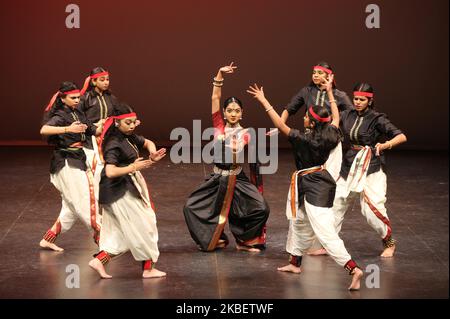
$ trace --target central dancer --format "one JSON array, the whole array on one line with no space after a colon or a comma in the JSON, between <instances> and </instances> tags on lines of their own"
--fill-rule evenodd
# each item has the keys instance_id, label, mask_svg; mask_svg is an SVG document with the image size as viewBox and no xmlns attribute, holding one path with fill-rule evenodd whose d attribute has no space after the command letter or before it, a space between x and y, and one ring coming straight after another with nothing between
<instances>
[{"instance_id":1,"label":"central dancer","mask_svg":"<svg viewBox=\"0 0 450 319\"><path fill-rule=\"evenodd\" d=\"M219 157L215 152L214 172L209 179L190 195L184 208L184 215L189 230L192 237L201 251L212 251L218 248L223 248L227 246L229 241L224 231L225 225L228 219L230 230L236 240L236 249L245 251L258 252L265 247L266 238L265 233L265 225L269 215L269 208L262 195L262 185L254 186L243 172L242 166L237 160L250 140L250 134L240 126L243 111L241 101L235 97L231 97L225 100L222 113L220 109L221 89L224 82L223 73L232 74L237 67L232 63L228 66L221 67L213 81L212 104L212 116L215 129L214 140L216 144L215 150L224 150ZM262 181L257 174L257 165L251 165L251 179L256 185ZM228 160L227 152L231 155Z\"/></svg>"}]
</instances>

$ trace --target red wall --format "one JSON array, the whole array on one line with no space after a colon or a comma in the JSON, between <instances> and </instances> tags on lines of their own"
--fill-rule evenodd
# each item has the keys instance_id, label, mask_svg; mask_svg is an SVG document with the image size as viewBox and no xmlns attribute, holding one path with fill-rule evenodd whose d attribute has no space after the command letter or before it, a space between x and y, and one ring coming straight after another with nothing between
<instances>
[{"instance_id":1,"label":"red wall","mask_svg":"<svg viewBox=\"0 0 450 319\"><path fill-rule=\"evenodd\" d=\"M111 86L117 97L135 107L142 121L140 133L159 142L167 141L172 128L179 126L192 128L192 119L201 119L210 126L210 105L211 81L219 66L235 60L239 72L225 79L224 96L235 95L244 101L244 126L269 127L270 123L266 115L245 91L248 84L255 82L263 84L269 100L281 109L300 88L309 82L312 64L320 60L328 61L334 67L339 87L349 93L356 81L367 81L375 87L377 109L389 114L390 119L409 136L408 147L419 149L448 149L448 1L354 1L193 1L79 1L1 1L0 13L1 73L0 95L3 119L0 131L2 141L38 140L43 108L64 79L74 81L80 85L92 67L103 66L111 72ZM367 29L365 25L365 6L371 2L379 5L381 10L381 29ZM65 7L71 3L79 4L81 12L81 29L67 29ZM291 124L300 126L302 122L299 115Z\"/></svg>"}]
</instances>

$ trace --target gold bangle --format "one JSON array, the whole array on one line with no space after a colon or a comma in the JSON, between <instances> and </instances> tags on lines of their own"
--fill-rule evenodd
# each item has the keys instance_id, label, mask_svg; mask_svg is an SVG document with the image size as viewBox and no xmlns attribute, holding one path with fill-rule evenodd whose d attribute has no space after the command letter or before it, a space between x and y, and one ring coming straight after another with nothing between
<instances>
[{"instance_id":1,"label":"gold bangle","mask_svg":"<svg viewBox=\"0 0 450 319\"><path fill-rule=\"evenodd\" d=\"M67 127L64 127L64 133L67 133Z\"/></svg>"},{"instance_id":2,"label":"gold bangle","mask_svg":"<svg viewBox=\"0 0 450 319\"><path fill-rule=\"evenodd\" d=\"M334 100L330 100L329 103L334 103L332 102L336 103L338 101Z\"/></svg>"},{"instance_id":3,"label":"gold bangle","mask_svg":"<svg viewBox=\"0 0 450 319\"><path fill-rule=\"evenodd\" d=\"M213 86L218 87L222 87L223 85L223 83L221 84L214 82L213 81Z\"/></svg>"},{"instance_id":4,"label":"gold bangle","mask_svg":"<svg viewBox=\"0 0 450 319\"><path fill-rule=\"evenodd\" d=\"M264 111L268 112L274 109L275 108L271 107L267 109Z\"/></svg>"},{"instance_id":5,"label":"gold bangle","mask_svg":"<svg viewBox=\"0 0 450 319\"><path fill-rule=\"evenodd\" d=\"M213 80L215 82L220 82L220 83L224 82L224 79L219 80L214 77Z\"/></svg>"}]
</instances>

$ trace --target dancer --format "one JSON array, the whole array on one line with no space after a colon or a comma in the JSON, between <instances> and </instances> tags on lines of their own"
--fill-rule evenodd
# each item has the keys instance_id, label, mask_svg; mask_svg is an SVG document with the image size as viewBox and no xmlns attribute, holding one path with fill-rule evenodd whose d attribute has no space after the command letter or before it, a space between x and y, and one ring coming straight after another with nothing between
<instances>
[{"instance_id":1,"label":"dancer","mask_svg":"<svg viewBox=\"0 0 450 319\"><path fill-rule=\"evenodd\" d=\"M130 251L135 260L142 262L143 271L142 278L150 278L163 277L167 274L154 268L159 256L155 209L150 197L146 183L140 171L147 168L164 157L167 151L163 148L157 151L154 142L134 134L137 119L136 115L128 105L119 105L116 109L116 115L107 119L100 141L104 152L105 167L102 172L100 184L99 202L103 208L103 217L99 248L99 251L89 263L92 268L97 271L102 278L112 278L106 271L104 266L114 257ZM141 150L147 150L150 155L148 159L139 156Z\"/></svg>"},{"instance_id":2,"label":"dancer","mask_svg":"<svg viewBox=\"0 0 450 319\"><path fill-rule=\"evenodd\" d=\"M213 122L216 132L214 139L216 146L215 151L226 149L221 155L215 154L214 171L210 178L190 195L184 207L184 215L190 233L200 250L209 251L226 247L229 241L223 230L228 219L230 229L236 240L236 249L245 251L258 252L266 246L265 225L269 215L269 207L256 186L249 181L242 169L242 165L237 161L250 139L250 134L239 125L242 118L243 110L241 101L234 97L229 98L224 101L223 114L220 110L221 88L224 82L223 73L232 74L237 67L232 63L228 66L221 67L213 81L212 104L212 114ZM252 181L260 181L253 173Z\"/></svg>"},{"instance_id":3,"label":"dancer","mask_svg":"<svg viewBox=\"0 0 450 319\"><path fill-rule=\"evenodd\" d=\"M319 62L313 68L312 79L309 85L303 88L292 98L290 102L283 111L281 117L284 123L286 123L287 119L297 113L302 106L319 105L325 107L331 113L331 101L326 91L326 83L333 74L332 67L326 62ZM345 92L338 90L334 82L332 84L333 96L340 112L353 107L351 101Z\"/></svg>"},{"instance_id":4,"label":"dancer","mask_svg":"<svg viewBox=\"0 0 450 319\"><path fill-rule=\"evenodd\" d=\"M381 257L393 257L397 242L392 238L392 227L385 208L387 183L384 170L385 158L383 152L407 141L405 134L391 123L385 114L374 111L374 92L372 86L366 83L358 83L354 88L354 109L341 112L341 126L344 133L345 143L351 145L345 152L340 173L341 178L337 181L337 188L333 208L335 212L337 232L341 230L344 217L349 205L350 200L359 194L360 198L361 213L366 217L368 223L381 237L384 248Z\"/></svg>"},{"instance_id":5,"label":"dancer","mask_svg":"<svg viewBox=\"0 0 450 319\"><path fill-rule=\"evenodd\" d=\"M339 112L333 94L332 86L333 76L325 81L326 91L331 102L331 118L326 108L316 105L309 107L304 117L304 127L309 130L302 134L296 129L292 129L286 125L265 97L263 87L259 88L256 84L249 87L248 93L254 96L262 105L274 124L284 135L288 136L289 140L293 147L297 169L292 176L286 211L290 223L286 248L290 256L288 265L277 269L284 272L300 273L303 254L310 248L316 237L336 262L347 270L353 278L348 290L358 290L363 273L348 253L334 226L334 217L332 207L336 185L334 180L324 166L330 152L339 142L340 135L339 130Z\"/></svg>"},{"instance_id":6,"label":"dancer","mask_svg":"<svg viewBox=\"0 0 450 319\"><path fill-rule=\"evenodd\" d=\"M311 81L309 85L303 88L292 98L290 102L283 111L281 117L284 123L286 123L288 118L296 114L303 106L318 105L325 107L331 114L331 101L328 96L325 85L330 76L335 76L331 66L326 62L323 61L316 64L313 68ZM339 177L339 173L341 165L342 155L342 148L341 143L338 143L337 147L332 151L325 165L328 171L333 177L335 180ZM337 89L333 79L332 90L334 99L340 112L353 107L351 101L345 92Z\"/></svg>"},{"instance_id":7,"label":"dancer","mask_svg":"<svg viewBox=\"0 0 450 319\"><path fill-rule=\"evenodd\" d=\"M322 61L313 66L312 76L310 84L308 86L304 87L292 98L290 102L283 111L281 117L284 123L286 123L288 118L296 114L303 105L320 105L326 108L331 114L331 101L327 96L325 84L330 76L335 76L331 66L326 62ZM338 179L342 163L342 144L340 142L331 152L325 164L324 164L327 170L336 181ZM334 79L332 84L333 96L340 112L349 109L353 108L351 101L345 92L337 89ZM316 240L308 254L317 256L322 255L327 255L326 251Z\"/></svg>"},{"instance_id":8,"label":"dancer","mask_svg":"<svg viewBox=\"0 0 450 319\"><path fill-rule=\"evenodd\" d=\"M109 90L110 83L109 72L101 67L97 67L90 71L90 75L85 80L84 85L81 91L81 99L78 108L86 115L87 119L94 123L99 121L103 121L108 117L114 114L115 108L119 103L116 97ZM84 150L87 156L87 160L88 166L92 169L97 186L100 181L100 177L103 166L103 160L100 156L101 152L98 145L99 139L94 136L83 144ZM98 199L98 190L96 193Z\"/></svg>"},{"instance_id":9,"label":"dancer","mask_svg":"<svg viewBox=\"0 0 450 319\"><path fill-rule=\"evenodd\" d=\"M93 230L94 241L98 242L100 227L100 217L98 213L98 205L94 193L94 182L92 172L86 165L86 156L81 145L92 136L100 134L102 127L101 121L94 126L77 107L80 99L80 91L74 83L68 82L63 82L59 90L52 98L45 111L44 124L40 130L40 134L48 137L48 143L55 146L50 168L51 183L58 189L62 198L62 207L58 219L48 231L40 242L40 247L60 251L64 250L55 244L56 239L59 234L68 231L79 218L84 224Z\"/></svg>"}]
</instances>

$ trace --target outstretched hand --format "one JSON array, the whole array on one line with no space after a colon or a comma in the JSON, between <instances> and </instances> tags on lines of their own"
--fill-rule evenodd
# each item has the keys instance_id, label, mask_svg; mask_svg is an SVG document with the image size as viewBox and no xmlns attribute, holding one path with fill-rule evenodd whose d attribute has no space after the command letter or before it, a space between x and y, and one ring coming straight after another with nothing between
<instances>
[{"instance_id":1,"label":"outstretched hand","mask_svg":"<svg viewBox=\"0 0 450 319\"><path fill-rule=\"evenodd\" d=\"M255 98L262 104L267 101L264 94L263 88L261 85L260 89L257 84L252 85L254 86L249 86L249 89L246 91L250 94Z\"/></svg>"},{"instance_id":2,"label":"outstretched hand","mask_svg":"<svg viewBox=\"0 0 450 319\"><path fill-rule=\"evenodd\" d=\"M234 73L235 69L237 69L237 66L233 66L234 62L230 62L232 63L230 65L221 67L219 71L225 73Z\"/></svg>"},{"instance_id":3,"label":"outstretched hand","mask_svg":"<svg viewBox=\"0 0 450 319\"><path fill-rule=\"evenodd\" d=\"M150 160L154 162L156 162L160 160L164 157L166 156L166 149L164 148L162 148L151 154L150 155Z\"/></svg>"}]
</instances>

